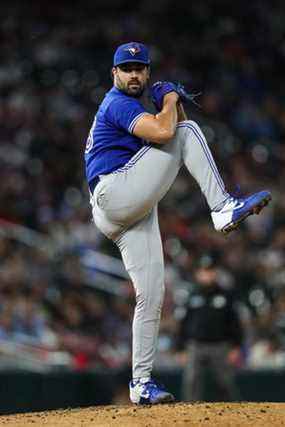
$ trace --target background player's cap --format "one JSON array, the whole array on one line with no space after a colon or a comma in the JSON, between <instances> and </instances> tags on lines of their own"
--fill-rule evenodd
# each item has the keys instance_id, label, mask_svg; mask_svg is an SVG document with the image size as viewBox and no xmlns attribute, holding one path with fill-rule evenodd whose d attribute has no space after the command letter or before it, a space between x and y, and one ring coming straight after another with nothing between
<instances>
[{"instance_id":1,"label":"background player's cap","mask_svg":"<svg viewBox=\"0 0 285 427\"><path fill-rule=\"evenodd\" d=\"M113 66L117 66L124 63L133 62L144 63L142 64L149 65L150 63L149 52L147 47L144 44L135 42L128 42L130 43L123 44L118 47L114 55Z\"/></svg>"}]
</instances>

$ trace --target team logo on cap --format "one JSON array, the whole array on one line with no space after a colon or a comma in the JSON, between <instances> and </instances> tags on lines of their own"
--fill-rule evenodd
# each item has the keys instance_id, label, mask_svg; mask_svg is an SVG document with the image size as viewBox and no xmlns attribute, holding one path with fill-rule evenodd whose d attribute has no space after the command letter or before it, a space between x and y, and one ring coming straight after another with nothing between
<instances>
[{"instance_id":1,"label":"team logo on cap","mask_svg":"<svg viewBox=\"0 0 285 427\"><path fill-rule=\"evenodd\" d=\"M129 47L125 48L126 51L130 51L128 52L133 56L134 56L142 50L138 47L140 46L131 46L133 47Z\"/></svg>"}]
</instances>

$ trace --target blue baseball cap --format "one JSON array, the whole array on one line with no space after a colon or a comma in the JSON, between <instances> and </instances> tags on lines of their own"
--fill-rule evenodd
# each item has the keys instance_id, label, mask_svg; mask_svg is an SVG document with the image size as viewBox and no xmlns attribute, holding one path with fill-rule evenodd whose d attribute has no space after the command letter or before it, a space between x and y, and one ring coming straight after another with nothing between
<instances>
[{"instance_id":1,"label":"blue baseball cap","mask_svg":"<svg viewBox=\"0 0 285 427\"><path fill-rule=\"evenodd\" d=\"M149 65L150 63L149 52L147 47L144 44L135 42L128 42L130 43L123 44L118 47L114 55L113 66L117 66L124 63L133 62L144 63L142 64Z\"/></svg>"}]
</instances>

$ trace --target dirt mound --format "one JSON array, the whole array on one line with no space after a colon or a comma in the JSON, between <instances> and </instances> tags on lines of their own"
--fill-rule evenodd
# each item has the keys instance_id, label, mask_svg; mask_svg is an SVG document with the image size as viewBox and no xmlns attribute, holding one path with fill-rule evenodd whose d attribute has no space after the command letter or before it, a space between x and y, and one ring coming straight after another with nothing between
<instances>
[{"instance_id":1,"label":"dirt mound","mask_svg":"<svg viewBox=\"0 0 285 427\"><path fill-rule=\"evenodd\" d=\"M122 426L123 427L146 427L159 426L163 427L200 426L255 426L285 426L285 403L245 403L201 403L189 404L183 403L152 406L108 406L40 412L40 413L21 414L4 416L0 416L0 425L7 427L16 427L37 426L54 427L58 426L67 427L87 427L91 426L102 427Z\"/></svg>"}]
</instances>

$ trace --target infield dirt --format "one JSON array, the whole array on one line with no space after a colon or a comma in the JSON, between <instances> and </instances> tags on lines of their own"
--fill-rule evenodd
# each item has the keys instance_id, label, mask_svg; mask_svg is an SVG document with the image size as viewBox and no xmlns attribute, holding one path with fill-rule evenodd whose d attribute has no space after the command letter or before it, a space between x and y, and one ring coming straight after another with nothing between
<instances>
[{"instance_id":1,"label":"infield dirt","mask_svg":"<svg viewBox=\"0 0 285 427\"><path fill-rule=\"evenodd\" d=\"M0 425L7 427L19 427L34 426L54 427L58 426L67 427L87 427L91 426L102 427L122 426L123 427L146 427L159 426L163 427L202 426L259 426L268 427L285 425L285 403L200 403L190 404L182 403L152 406L107 406L76 409L70 409L23 414L7 415L0 416Z\"/></svg>"}]
</instances>

